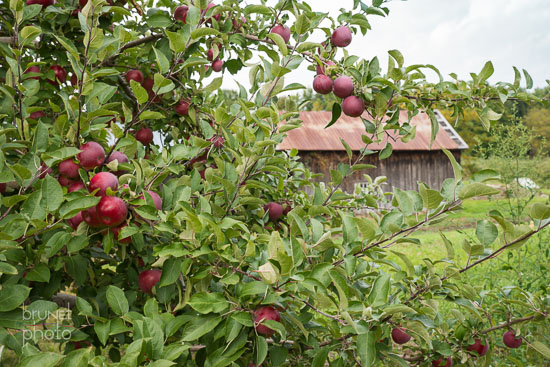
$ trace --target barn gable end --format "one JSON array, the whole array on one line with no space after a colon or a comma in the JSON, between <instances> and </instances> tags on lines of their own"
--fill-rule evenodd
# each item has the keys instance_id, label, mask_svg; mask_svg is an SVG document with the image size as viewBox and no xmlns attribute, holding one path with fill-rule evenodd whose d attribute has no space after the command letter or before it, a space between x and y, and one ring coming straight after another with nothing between
<instances>
[{"instance_id":1,"label":"barn gable end","mask_svg":"<svg viewBox=\"0 0 550 367\"><path fill-rule=\"evenodd\" d=\"M450 150L459 162L462 149L469 147L440 113L436 110L436 116L441 127L434 142L430 148L431 125L427 114L418 114L409 122L417 129L416 138L407 143L395 141L390 137L386 136L382 144L372 144L367 147L371 150L380 151L390 139L393 147L393 154L387 159L379 160L377 153L365 157L361 163L373 164L376 168L353 173L341 186L344 191L353 192L356 185L365 181L364 174L374 177L387 176L387 183L385 190L390 191L395 187L405 190L417 189L417 182L420 181L437 190L446 178L454 177L452 167L442 148ZM302 127L289 131L288 135L278 147L279 150L289 150L294 148L299 151L302 162L313 172L322 174L316 181L326 182L330 181L330 170L336 170L340 163L349 163L349 159L340 139L344 139L352 149L355 160L359 150L365 147L360 135L365 135L364 125L360 118L341 117L333 126L324 129L331 117L331 113L326 111L303 112L299 115L303 122ZM401 124L408 121L406 112L402 112L400 119Z\"/></svg>"}]
</instances>

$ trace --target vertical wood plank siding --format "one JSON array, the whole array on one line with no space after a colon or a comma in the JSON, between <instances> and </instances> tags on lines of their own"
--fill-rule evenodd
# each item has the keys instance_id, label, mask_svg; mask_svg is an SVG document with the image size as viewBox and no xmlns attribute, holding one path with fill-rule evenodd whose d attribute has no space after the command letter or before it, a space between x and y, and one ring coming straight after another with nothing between
<instances>
[{"instance_id":1,"label":"vertical wood plank siding","mask_svg":"<svg viewBox=\"0 0 550 367\"><path fill-rule=\"evenodd\" d=\"M342 185L343 190L350 193L354 190L355 183L366 181L363 175L367 174L373 178L386 175L387 179L386 191L391 191L395 187L406 190L418 190L417 181L422 181L433 189L440 190L442 182L447 178L454 177L452 167L446 155L440 149L430 151L394 151L390 157L384 160L379 160L377 154L369 155L360 163L375 164L376 168L353 173ZM348 157L345 151L320 151L314 152L300 151L301 161L313 172L325 175L315 180L325 182L330 182L330 170L336 170L340 163L348 164ZM456 159L460 162L460 151L456 150L452 152Z\"/></svg>"}]
</instances>

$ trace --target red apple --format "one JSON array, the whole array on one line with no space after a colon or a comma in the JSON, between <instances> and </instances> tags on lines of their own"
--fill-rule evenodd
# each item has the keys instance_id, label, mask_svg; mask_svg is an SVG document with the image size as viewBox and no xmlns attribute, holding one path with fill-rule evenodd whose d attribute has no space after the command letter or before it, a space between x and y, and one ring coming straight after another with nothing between
<instances>
[{"instance_id":1,"label":"red apple","mask_svg":"<svg viewBox=\"0 0 550 367\"><path fill-rule=\"evenodd\" d=\"M188 6L182 5L176 8L173 15L175 20L180 21L184 23L186 23L186 19L188 11Z\"/></svg>"},{"instance_id":2,"label":"red apple","mask_svg":"<svg viewBox=\"0 0 550 367\"><path fill-rule=\"evenodd\" d=\"M348 46L351 42L352 38L352 34L350 29L346 26L339 26L333 33L331 37L331 40L334 46L339 47L344 47Z\"/></svg>"},{"instance_id":3,"label":"red apple","mask_svg":"<svg viewBox=\"0 0 550 367\"><path fill-rule=\"evenodd\" d=\"M146 77L142 83L141 83L143 88L147 90L148 93L152 93L153 91L154 83L154 79L149 77Z\"/></svg>"},{"instance_id":4,"label":"red apple","mask_svg":"<svg viewBox=\"0 0 550 367\"><path fill-rule=\"evenodd\" d=\"M31 66L25 70L24 74L29 73L40 73L40 68L37 66ZM31 77L27 78L30 79L40 80L40 76L33 76Z\"/></svg>"},{"instance_id":5,"label":"red apple","mask_svg":"<svg viewBox=\"0 0 550 367\"><path fill-rule=\"evenodd\" d=\"M212 69L216 72L220 72L222 70L223 62L222 60L218 59L216 59L212 64Z\"/></svg>"},{"instance_id":6,"label":"red apple","mask_svg":"<svg viewBox=\"0 0 550 367\"><path fill-rule=\"evenodd\" d=\"M105 159L105 152L102 146L95 142L88 142L80 147L81 151L77 156L81 167L87 170L92 169L99 166L103 164Z\"/></svg>"},{"instance_id":7,"label":"red apple","mask_svg":"<svg viewBox=\"0 0 550 367\"><path fill-rule=\"evenodd\" d=\"M102 227L103 223L101 221L97 212L97 206L93 206L93 207L87 209L81 212L83 220L91 227L94 228Z\"/></svg>"},{"instance_id":8,"label":"red apple","mask_svg":"<svg viewBox=\"0 0 550 367\"><path fill-rule=\"evenodd\" d=\"M45 8L50 5L52 5L54 4L54 0L27 0L26 5L30 5L37 4L42 5L43 8Z\"/></svg>"},{"instance_id":9,"label":"red apple","mask_svg":"<svg viewBox=\"0 0 550 367\"><path fill-rule=\"evenodd\" d=\"M155 206L157 210L161 210L162 208L162 199L156 192L148 190L147 192L152 198ZM144 200L146 200L144 194L142 194L141 198Z\"/></svg>"},{"instance_id":10,"label":"red apple","mask_svg":"<svg viewBox=\"0 0 550 367\"><path fill-rule=\"evenodd\" d=\"M187 116L188 115L189 105L190 105L188 100L180 100L174 109L176 113L183 116Z\"/></svg>"},{"instance_id":11,"label":"red apple","mask_svg":"<svg viewBox=\"0 0 550 367\"><path fill-rule=\"evenodd\" d=\"M452 358L450 357L448 357L445 361L444 358L440 358L442 359L432 361L432 367L452 367L453 365Z\"/></svg>"},{"instance_id":12,"label":"red apple","mask_svg":"<svg viewBox=\"0 0 550 367\"><path fill-rule=\"evenodd\" d=\"M140 141L142 144L146 146L150 144L153 140L153 132L151 129L143 127L138 130L135 136L136 140Z\"/></svg>"},{"instance_id":13,"label":"red apple","mask_svg":"<svg viewBox=\"0 0 550 367\"><path fill-rule=\"evenodd\" d=\"M352 95L354 91L354 86L353 81L350 77L346 76L341 76L337 78L336 78L334 82L333 91L336 96L341 98L345 98Z\"/></svg>"},{"instance_id":14,"label":"red apple","mask_svg":"<svg viewBox=\"0 0 550 367\"><path fill-rule=\"evenodd\" d=\"M223 137L219 135L215 135L208 141L212 142L213 146L217 149L219 149L223 148L225 141Z\"/></svg>"},{"instance_id":15,"label":"red apple","mask_svg":"<svg viewBox=\"0 0 550 367\"><path fill-rule=\"evenodd\" d=\"M0 183L0 193L3 194L4 194L6 190L6 185L7 187L6 183Z\"/></svg>"},{"instance_id":16,"label":"red apple","mask_svg":"<svg viewBox=\"0 0 550 367\"><path fill-rule=\"evenodd\" d=\"M274 330L273 330L266 326L261 323L265 320L272 320L280 322L280 315L278 310L271 306L263 306L255 311L255 328L258 333L269 337L274 334Z\"/></svg>"},{"instance_id":17,"label":"red apple","mask_svg":"<svg viewBox=\"0 0 550 367\"><path fill-rule=\"evenodd\" d=\"M408 342L411 338L411 336L407 334L403 328L399 327L393 329L391 334L392 336L393 341L398 344L404 344Z\"/></svg>"},{"instance_id":18,"label":"red apple","mask_svg":"<svg viewBox=\"0 0 550 367\"><path fill-rule=\"evenodd\" d=\"M58 168L59 174L69 178L75 179L79 178L79 175L78 170L80 167L78 164L74 163L73 159L69 158L59 163Z\"/></svg>"},{"instance_id":19,"label":"red apple","mask_svg":"<svg viewBox=\"0 0 550 367\"><path fill-rule=\"evenodd\" d=\"M68 220L70 226L75 230L77 229L79 224L83 221L82 212L80 212Z\"/></svg>"},{"instance_id":20,"label":"red apple","mask_svg":"<svg viewBox=\"0 0 550 367\"><path fill-rule=\"evenodd\" d=\"M47 79L47 81L51 84L55 86L65 83L67 74L66 70L62 67L58 65L52 65L49 69L54 71L55 80L51 80Z\"/></svg>"},{"instance_id":21,"label":"red apple","mask_svg":"<svg viewBox=\"0 0 550 367\"><path fill-rule=\"evenodd\" d=\"M109 163L116 160L118 163L119 164L124 163L128 163L129 162L129 158L123 153L118 151L113 151L110 155L106 161L106 163Z\"/></svg>"},{"instance_id":22,"label":"red apple","mask_svg":"<svg viewBox=\"0 0 550 367\"><path fill-rule=\"evenodd\" d=\"M241 16L241 18L240 23L238 20L234 19L232 19L233 27L234 30L238 30L242 28L242 27L246 22L246 18L243 16Z\"/></svg>"},{"instance_id":23,"label":"red apple","mask_svg":"<svg viewBox=\"0 0 550 367\"><path fill-rule=\"evenodd\" d=\"M45 165L47 164L43 163L39 169L40 174L39 177L41 179L45 178L46 176L47 175L52 173L54 171L49 167Z\"/></svg>"},{"instance_id":24,"label":"red apple","mask_svg":"<svg viewBox=\"0 0 550 367\"><path fill-rule=\"evenodd\" d=\"M313 83L313 88L317 93L325 95L330 93L332 91L333 87L333 82L331 78L325 75L317 75L314 80Z\"/></svg>"},{"instance_id":25,"label":"red apple","mask_svg":"<svg viewBox=\"0 0 550 367\"><path fill-rule=\"evenodd\" d=\"M29 116L30 119L34 119L37 120L45 116L45 113L42 111L34 111L36 112L32 112Z\"/></svg>"},{"instance_id":26,"label":"red apple","mask_svg":"<svg viewBox=\"0 0 550 367\"><path fill-rule=\"evenodd\" d=\"M102 224L109 227L114 227L119 225L124 222L127 217L128 211L126 203L121 199L117 197L111 196L104 196L100 201L97 206L97 213L99 217Z\"/></svg>"},{"instance_id":27,"label":"red apple","mask_svg":"<svg viewBox=\"0 0 550 367\"><path fill-rule=\"evenodd\" d=\"M161 277L162 271L155 269L145 270L140 273L138 277L138 284L140 289L145 293L152 294L152 290L155 284L159 282Z\"/></svg>"},{"instance_id":28,"label":"red apple","mask_svg":"<svg viewBox=\"0 0 550 367\"><path fill-rule=\"evenodd\" d=\"M72 179L65 177L67 176L60 175L58 178L58 182L63 186L68 187L78 181L76 181Z\"/></svg>"},{"instance_id":29,"label":"red apple","mask_svg":"<svg viewBox=\"0 0 550 367\"><path fill-rule=\"evenodd\" d=\"M522 344L522 339L520 338L516 338L515 333L512 331L508 331L503 334L503 343L509 348L515 349L516 348L520 347Z\"/></svg>"},{"instance_id":30,"label":"red apple","mask_svg":"<svg viewBox=\"0 0 550 367\"><path fill-rule=\"evenodd\" d=\"M90 181L89 187L89 191L92 192L99 190L95 194L95 196L105 196L108 188L109 188L113 191L116 191L118 187L118 181L117 177L113 174L109 172L100 172L94 175Z\"/></svg>"},{"instance_id":31,"label":"red apple","mask_svg":"<svg viewBox=\"0 0 550 367\"><path fill-rule=\"evenodd\" d=\"M476 352L479 356L483 356L488 353L489 345L488 340L485 340L485 344L482 344L481 339L477 338L473 344L467 347L468 352L469 351Z\"/></svg>"},{"instance_id":32,"label":"red apple","mask_svg":"<svg viewBox=\"0 0 550 367\"><path fill-rule=\"evenodd\" d=\"M125 77L128 84L130 84L130 81L133 80L141 84L144 80L144 76L142 72L138 70L134 69L131 70L127 72Z\"/></svg>"},{"instance_id":33,"label":"red apple","mask_svg":"<svg viewBox=\"0 0 550 367\"><path fill-rule=\"evenodd\" d=\"M131 236L120 239L119 236L121 231L121 229L128 225L124 223L116 227L109 228L109 231L113 233L115 239L119 241L121 243L128 244L132 242L132 240Z\"/></svg>"},{"instance_id":34,"label":"red apple","mask_svg":"<svg viewBox=\"0 0 550 367\"><path fill-rule=\"evenodd\" d=\"M211 47L207 52L207 58L209 61L213 61L214 57L213 54L213 50Z\"/></svg>"},{"instance_id":35,"label":"red apple","mask_svg":"<svg viewBox=\"0 0 550 367\"><path fill-rule=\"evenodd\" d=\"M282 215L283 213L283 209L282 205L279 204L274 202L271 202L264 206L264 210L268 212L269 217L271 221L275 221L279 219Z\"/></svg>"},{"instance_id":36,"label":"red apple","mask_svg":"<svg viewBox=\"0 0 550 367\"><path fill-rule=\"evenodd\" d=\"M291 204L288 202L284 205L283 210L283 215L287 216L286 215L292 210Z\"/></svg>"},{"instance_id":37,"label":"red apple","mask_svg":"<svg viewBox=\"0 0 550 367\"><path fill-rule=\"evenodd\" d=\"M271 31L271 33L275 33L280 35L286 43L288 43L290 39L291 35L290 28L284 26L280 24L277 24Z\"/></svg>"},{"instance_id":38,"label":"red apple","mask_svg":"<svg viewBox=\"0 0 550 367\"><path fill-rule=\"evenodd\" d=\"M365 106L363 100L360 98L356 96L350 96L345 98L342 104L342 109L344 113L345 114L352 117L357 117L361 116L364 111Z\"/></svg>"},{"instance_id":39,"label":"red apple","mask_svg":"<svg viewBox=\"0 0 550 367\"><path fill-rule=\"evenodd\" d=\"M203 16L212 8L216 6L216 4L212 2L210 3L209 3L206 9L202 12L202 16ZM213 15L213 18L218 22L220 21L221 17L221 13L217 13L219 14Z\"/></svg>"},{"instance_id":40,"label":"red apple","mask_svg":"<svg viewBox=\"0 0 550 367\"><path fill-rule=\"evenodd\" d=\"M337 65L334 62L329 60L330 61L326 61L323 65L317 65L316 67L316 71L317 75L325 74L326 70L329 66L332 66Z\"/></svg>"},{"instance_id":41,"label":"red apple","mask_svg":"<svg viewBox=\"0 0 550 367\"><path fill-rule=\"evenodd\" d=\"M83 189L85 189L85 185L81 182L74 182L69 186L68 190L69 194L71 192L77 191Z\"/></svg>"},{"instance_id":42,"label":"red apple","mask_svg":"<svg viewBox=\"0 0 550 367\"><path fill-rule=\"evenodd\" d=\"M71 85L76 88L78 84L78 78L76 74L74 72L71 76L70 81Z\"/></svg>"}]
</instances>

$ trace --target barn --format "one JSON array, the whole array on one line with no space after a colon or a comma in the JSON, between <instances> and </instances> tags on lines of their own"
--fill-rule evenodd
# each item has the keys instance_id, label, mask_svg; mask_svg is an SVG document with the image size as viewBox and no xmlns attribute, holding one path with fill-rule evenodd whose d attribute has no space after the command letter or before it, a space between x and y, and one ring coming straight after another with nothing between
<instances>
[{"instance_id":1,"label":"barn","mask_svg":"<svg viewBox=\"0 0 550 367\"><path fill-rule=\"evenodd\" d=\"M410 123L416 127L416 137L407 143L398 140L393 131L389 131L391 138L386 135L381 144L369 144L368 149L375 151L381 151L389 138L393 147L393 153L389 158L380 160L377 154L368 155L361 163L376 165L374 169L356 172L347 178L340 188L351 194L357 185L362 186L366 185L365 173L372 177L387 176L387 184L384 190L391 191L395 187L405 190L416 190L418 180L439 191L442 182L447 178L453 177L453 170L449 160L442 150L444 148L452 152L456 159L460 161L461 151L469 147L439 111L434 112L440 127L435 140L430 148L431 126L429 116L422 112L411 119ZM303 163L313 172L323 174L316 180L326 182L330 181L330 171L337 169L338 164L350 162L340 139L345 139L356 157L365 144L360 137L366 134L364 125L360 118L341 116L333 126L324 128L331 119L331 111L305 111L300 113L300 118L303 122L301 127L287 132L288 136L276 147L280 150L297 149ZM401 111L400 122L408 121L407 111Z\"/></svg>"}]
</instances>

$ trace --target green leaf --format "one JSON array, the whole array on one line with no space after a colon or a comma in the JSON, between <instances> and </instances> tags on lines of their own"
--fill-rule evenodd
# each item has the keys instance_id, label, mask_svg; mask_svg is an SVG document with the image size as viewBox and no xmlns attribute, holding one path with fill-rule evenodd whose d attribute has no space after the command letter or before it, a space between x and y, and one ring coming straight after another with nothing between
<instances>
[{"instance_id":1,"label":"green leaf","mask_svg":"<svg viewBox=\"0 0 550 367\"><path fill-rule=\"evenodd\" d=\"M279 34L275 33L270 33L266 36L274 41L276 45L277 45L282 55L284 56L288 55L288 51L287 46L284 40Z\"/></svg>"},{"instance_id":2,"label":"green leaf","mask_svg":"<svg viewBox=\"0 0 550 367\"><path fill-rule=\"evenodd\" d=\"M369 306L374 307L379 307L387 303L390 288L391 280L391 276L388 274L383 274L378 276L373 284L372 289L368 297L368 302Z\"/></svg>"},{"instance_id":3,"label":"green leaf","mask_svg":"<svg viewBox=\"0 0 550 367\"><path fill-rule=\"evenodd\" d=\"M301 53L315 49L322 46L318 43L312 42L304 42L300 44L296 49L297 52Z\"/></svg>"},{"instance_id":4,"label":"green leaf","mask_svg":"<svg viewBox=\"0 0 550 367\"><path fill-rule=\"evenodd\" d=\"M403 67L404 62L404 58L401 52L400 51L395 49L396 50L391 50L387 52L395 59L395 60L398 64L399 68Z\"/></svg>"},{"instance_id":5,"label":"green leaf","mask_svg":"<svg viewBox=\"0 0 550 367\"><path fill-rule=\"evenodd\" d=\"M184 36L180 33L172 32L165 30L165 32L168 38L170 47L171 50L177 53L184 52L186 48L186 40Z\"/></svg>"},{"instance_id":6,"label":"green leaf","mask_svg":"<svg viewBox=\"0 0 550 367\"><path fill-rule=\"evenodd\" d=\"M422 198L423 204L425 208L429 209L433 209L437 208L443 199L443 197L438 191L434 190L428 189L426 185L422 183L419 183L419 193Z\"/></svg>"},{"instance_id":7,"label":"green leaf","mask_svg":"<svg viewBox=\"0 0 550 367\"><path fill-rule=\"evenodd\" d=\"M5 262L0 262L0 273L2 274L6 274L13 275L18 274L18 272L17 268L12 265Z\"/></svg>"},{"instance_id":8,"label":"green leaf","mask_svg":"<svg viewBox=\"0 0 550 367\"><path fill-rule=\"evenodd\" d=\"M525 77L526 81L526 89L531 89L533 86L533 82L532 78L528 72L524 69L523 68L523 73Z\"/></svg>"},{"instance_id":9,"label":"green leaf","mask_svg":"<svg viewBox=\"0 0 550 367\"><path fill-rule=\"evenodd\" d=\"M219 77L212 80L212 81L209 85L204 88L203 89L204 92L210 94L208 93L212 93L218 90L221 86L223 82L223 77Z\"/></svg>"},{"instance_id":10,"label":"green leaf","mask_svg":"<svg viewBox=\"0 0 550 367\"><path fill-rule=\"evenodd\" d=\"M119 288L115 286L111 285L107 288L106 294L107 302L115 314L121 316L129 312L129 308L128 301L123 291Z\"/></svg>"},{"instance_id":11,"label":"green leaf","mask_svg":"<svg viewBox=\"0 0 550 367\"><path fill-rule=\"evenodd\" d=\"M143 104L147 102L149 98L148 95L147 91L142 87L140 83L139 83L134 80L130 80L130 86L132 90L132 91L137 99L138 103Z\"/></svg>"},{"instance_id":12,"label":"green leaf","mask_svg":"<svg viewBox=\"0 0 550 367\"><path fill-rule=\"evenodd\" d=\"M266 6L262 5L249 5L244 8L244 14L248 15L250 14L257 13L265 15L272 15L272 12L270 8Z\"/></svg>"},{"instance_id":13,"label":"green leaf","mask_svg":"<svg viewBox=\"0 0 550 367\"><path fill-rule=\"evenodd\" d=\"M171 257L164 262L162 272L161 278L159 283L159 287L166 286L175 283L181 274L181 264L182 260L178 258Z\"/></svg>"},{"instance_id":14,"label":"green leaf","mask_svg":"<svg viewBox=\"0 0 550 367\"><path fill-rule=\"evenodd\" d=\"M338 102L334 102L333 106L332 107L332 116L331 120L325 127L325 129L333 125L338 120L341 115L342 111L341 104Z\"/></svg>"},{"instance_id":15,"label":"green leaf","mask_svg":"<svg viewBox=\"0 0 550 367\"><path fill-rule=\"evenodd\" d=\"M172 19L167 12L165 12L159 11L146 18L146 23L151 27L164 28L169 27L174 24Z\"/></svg>"},{"instance_id":16,"label":"green leaf","mask_svg":"<svg viewBox=\"0 0 550 367\"><path fill-rule=\"evenodd\" d=\"M170 63L169 61L163 52L155 48L153 48L153 50L155 54L156 60L159 67L160 72L164 74L168 72L170 67Z\"/></svg>"},{"instance_id":17,"label":"green leaf","mask_svg":"<svg viewBox=\"0 0 550 367\"><path fill-rule=\"evenodd\" d=\"M96 197L86 196L87 197L82 197L71 201L66 203L60 208L59 212L62 219L72 218L77 214L83 210L90 208L98 204L100 198Z\"/></svg>"},{"instance_id":18,"label":"green leaf","mask_svg":"<svg viewBox=\"0 0 550 367\"><path fill-rule=\"evenodd\" d=\"M262 364L267 356L268 348L267 342L265 338L261 336L257 336L256 339L256 356L255 361L258 366Z\"/></svg>"},{"instance_id":19,"label":"green leaf","mask_svg":"<svg viewBox=\"0 0 550 367\"><path fill-rule=\"evenodd\" d=\"M90 352L91 352L89 348L83 348L77 349L72 351L66 356L63 364L61 367L87 367L90 359Z\"/></svg>"},{"instance_id":20,"label":"green leaf","mask_svg":"<svg viewBox=\"0 0 550 367\"><path fill-rule=\"evenodd\" d=\"M366 333L362 334L358 334L356 343L357 345L357 351L363 367L369 367L373 366L376 359L376 335L374 330L370 330Z\"/></svg>"},{"instance_id":21,"label":"green leaf","mask_svg":"<svg viewBox=\"0 0 550 367\"><path fill-rule=\"evenodd\" d=\"M33 40L41 34L41 28L33 26L25 26L20 32L20 37L23 41L21 45L25 45L32 42Z\"/></svg>"},{"instance_id":22,"label":"green leaf","mask_svg":"<svg viewBox=\"0 0 550 367\"><path fill-rule=\"evenodd\" d=\"M46 264L40 263L30 270L25 277L26 279L30 281L43 282L49 282L50 280L50 270L48 266Z\"/></svg>"},{"instance_id":23,"label":"green leaf","mask_svg":"<svg viewBox=\"0 0 550 367\"><path fill-rule=\"evenodd\" d=\"M210 315L208 316L202 316L194 318L189 324L187 324L183 331L182 341L193 341L198 339L211 331L222 321L222 317L217 315Z\"/></svg>"},{"instance_id":24,"label":"green leaf","mask_svg":"<svg viewBox=\"0 0 550 367\"><path fill-rule=\"evenodd\" d=\"M470 198L489 195L494 195L499 193L499 190L493 188L481 183L472 183L462 187L459 192L459 197L462 201Z\"/></svg>"},{"instance_id":25,"label":"green leaf","mask_svg":"<svg viewBox=\"0 0 550 367\"><path fill-rule=\"evenodd\" d=\"M451 152L446 149L442 149L449 159L451 163L453 170L455 178L455 182L458 182L462 180L462 167L459 165L454 156Z\"/></svg>"},{"instance_id":26,"label":"green leaf","mask_svg":"<svg viewBox=\"0 0 550 367\"><path fill-rule=\"evenodd\" d=\"M311 366L312 367L324 367L330 351L330 347L324 347L320 349L315 351L313 360Z\"/></svg>"},{"instance_id":27,"label":"green leaf","mask_svg":"<svg viewBox=\"0 0 550 367\"><path fill-rule=\"evenodd\" d=\"M252 281L254 282L245 283L242 287L239 294L241 298L249 295L253 295L264 294L266 293L268 289L268 285L266 283L258 281Z\"/></svg>"},{"instance_id":28,"label":"green leaf","mask_svg":"<svg viewBox=\"0 0 550 367\"><path fill-rule=\"evenodd\" d=\"M221 293L206 293L203 292L199 293L195 293L191 298L188 303L195 310L200 313L205 314L213 312L214 313L219 313L227 309L229 303Z\"/></svg>"},{"instance_id":29,"label":"green leaf","mask_svg":"<svg viewBox=\"0 0 550 367\"><path fill-rule=\"evenodd\" d=\"M38 354L30 356L24 357L17 366L24 367L34 367L38 366L43 367L53 367L57 365L65 356L63 355L51 352L43 352Z\"/></svg>"},{"instance_id":30,"label":"green leaf","mask_svg":"<svg viewBox=\"0 0 550 367\"><path fill-rule=\"evenodd\" d=\"M485 81L494 73L494 69L493 65L491 61L487 61L483 68L479 74L478 76L479 80L478 79L478 84L480 84Z\"/></svg>"},{"instance_id":31,"label":"green leaf","mask_svg":"<svg viewBox=\"0 0 550 367\"><path fill-rule=\"evenodd\" d=\"M43 220L47 217L47 213L43 204L42 203L42 191L40 190L32 193L29 197L23 204L21 212L27 215L32 219Z\"/></svg>"},{"instance_id":32,"label":"green leaf","mask_svg":"<svg viewBox=\"0 0 550 367\"><path fill-rule=\"evenodd\" d=\"M431 148L434 141L439 131L439 124L436 117L434 112L430 109L427 109L426 112L428 115L430 119L431 125L431 129L430 148Z\"/></svg>"},{"instance_id":33,"label":"green leaf","mask_svg":"<svg viewBox=\"0 0 550 367\"><path fill-rule=\"evenodd\" d=\"M391 252L398 256L405 264L407 268L407 272L409 276L414 276L414 267L408 256L402 253L395 251L391 250Z\"/></svg>"},{"instance_id":34,"label":"green leaf","mask_svg":"<svg viewBox=\"0 0 550 367\"><path fill-rule=\"evenodd\" d=\"M204 27L196 29L192 32L191 33L191 38L194 39L198 39L207 36L216 36L220 33L216 29Z\"/></svg>"},{"instance_id":35,"label":"green leaf","mask_svg":"<svg viewBox=\"0 0 550 367\"><path fill-rule=\"evenodd\" d=\"M535 341L530 344L530 347L537 351L547 359L550 360L550 348L541 342L537 341Z\"/></svg>"},{"instance_id":36,"label":"green leaf","mask_svg":"<svg viewBox=\"0 0 550 367\"><path fill-rule=\"evenodd\" d=\"M498 228L491 222L487 220L477 221L476 230L476 236L483 245L487 246L494 242L498 235Z\"/></svg>"},{"instance_id":37,"label":"green leaf","mask_svg":"<svg viewBox=\"0 0 550 367\"><path fill-rule=\"evenodd\" d=\"M23 285L17 284L5 284L0 291L0 312L4 312L13 310L20 306L27 298L29 294L31 289Z\"/></svg>"},{"instance_id":38,"label":"green leaf","mask_svg":"<svg viewBox=\"0 0 550 367\"><path fill-rule=\"evenodd\" d=\"M54 212L58 209L61 204L63 200L63 193L62 188L58 181L48 174L42 182L42 206L49 212Z\"/></svg>"},{"instance_id":39,"label":"green leaf","mask_svg":"<svg viewBox=\"0 0 550 367\"><path fill-rule=\"evenodd\" d=\"M294 25L295 29L295 32L300 35L301 35L305 33L309 30L311 23L310 19L308 17L305 13L303 13L298 16Z\"/></svg>"},{"instance_id":40,"label":"green leaf","mask_svg":"<svg viewBox=\"0 0 550 367\"><path fill-rule=\"evenodd\" d=\"M384 313L387 315L392 315L398 313L415 313L417 312L413 309L405 305L401 304L395 304L387 307L383 308Z\"/></svg>"},{"instance_id":41,"label":"green leaf","mask_svg":"<svg viewBox=\"0 0 550 367\"><path fill-rule=\"evenodd\" d=\"M105 346L109 335L110 327L110 322L103 322L96 320L94 324L94 330L100 342Z\"/></svg>"},{"instance_id":42,"label":"green leaf","mask_svg":"<svg viewBox=\"0 0 550 367\"><path fill-rule=\"evenodd\" d=\"M549 218L550 218L550 206L540 203L536 203L531 207L530 214L530 215L533 219L542 220Z\"/></svg>"}]
</instances>

